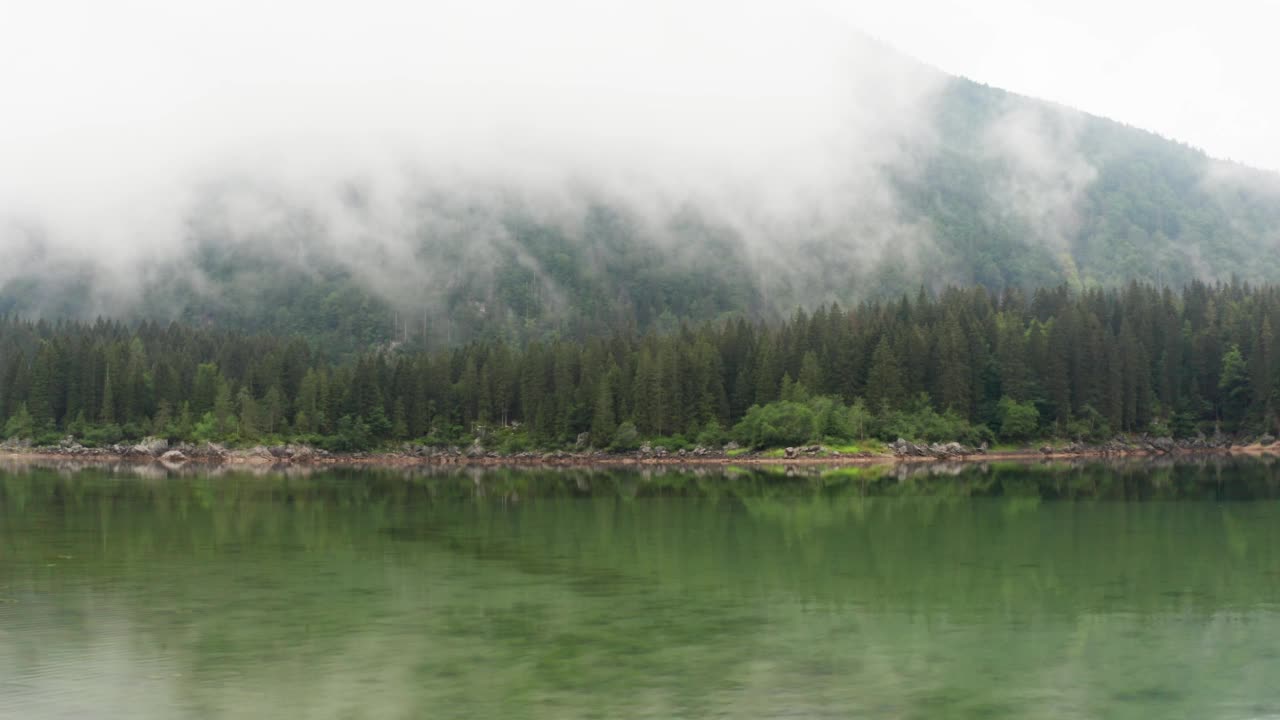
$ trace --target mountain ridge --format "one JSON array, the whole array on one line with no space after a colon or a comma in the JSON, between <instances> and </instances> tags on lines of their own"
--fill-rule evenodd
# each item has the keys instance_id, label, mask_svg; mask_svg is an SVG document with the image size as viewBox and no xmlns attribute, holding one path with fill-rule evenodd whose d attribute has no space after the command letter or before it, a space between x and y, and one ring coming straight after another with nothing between
<instances>
[{"instance_id":1,"label":"mountain ridge","mask_svg":"<svg viewBox=\"0 0 1280 720\"><path fill-rule=\"evenodd\" d=\"M888 107L921 111L906 130L877 118L833 142L831 168L756 186L709 182L672 191L633 180L596 183L590 174L537 187L499 178L472 182L416 172L393 182L356 175L323 180L307 191L232 178L202 188L185 210L176 242L115 268L106 255L61 253L36 224L10 223L12 271L0 275L0 314L48 317L120 316L219 324L244 330L303 335L346 350L396 340L440 346L488 336L512 340L601 334L620 327L672 329L682 321L737 315L778 319L795 308L976 284L998 291L1008 287L1114 287L1134 279L1178 286L1193 280L1280 282L1280 175L1208 156L1204 151L1113 120L949 75L935 88L892 93L880 85L921 71L889 60L869 98L886 93Z\"/></svg>"}]
</instances>

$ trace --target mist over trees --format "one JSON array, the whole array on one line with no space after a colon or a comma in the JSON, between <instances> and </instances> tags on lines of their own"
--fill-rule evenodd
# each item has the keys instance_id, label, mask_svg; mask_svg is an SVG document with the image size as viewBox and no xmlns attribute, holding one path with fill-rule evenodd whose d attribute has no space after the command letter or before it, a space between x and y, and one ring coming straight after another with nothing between
<instances>
[{"instance_id":1,"label":"mist over trees","mask_svg":"<svg viewBox=\"0 0 1280 720\"><path fill-rule=\"evenodd\" d=\"M0 323L0 419L6 435L55 441L66 432L96 444L146 436L244 443L300 439L347 451L396 442L467 443L477 436L508 451L568 444L587 432L594 446L628 450L653 437L675 446L736 441L759 447L814 441L857 441L878 438L1019 442L1043 436L1101 440L1119 432L1170 435L1277 432L1280 368L1273 331L1280 319L1280 288L1193 283L1180 293L1134 282L1119 290L1077 293L1063 287L1031 293L970 288L862 303L850 310L828 305L772 325L733 320L681 326L672 333L626 331L582 341L533 342L522 348L500 341L479 341L435 353L384 349L334 363L305 340L146 322L135 326L107 321L85 324L7 319Z\"/></svg>"},{"instance_id":2,"label":"mist over trees","mask_svg":"<svg viewBox=\"0 0 1280 720\"><path fill-rule=\"evenodd\" d=\"M738 315L750 320L781 321L793 308L890 298L920 288L981 285L996 292L1057 286L1115 288L1133 279L1178 287L1192 281L1280 282L1280 177L1209 158L1197 150L1121 124L938 73L862 40L853 90L831 102L877 108L884 116L848 111L819 127L775 128L752 144L734 139L703 158L693 151L712 130L654 150L651 162L590 145L549 150L545 174L495 158L453 158L408 152L375 161L343 156L288 172L288 161L212 170L177 196L162 191L130 199L154 225L110 215L73 223L77 209L53 207L53 215L0 211L0 238L7 260L0 272L0 312L27 317L153 319L288 335L303 334L324 348L348 353L390 340L430 349L481 340L521 343L608 334L633 321L640 331ZM683 153L702 158L697 167L672 164ZM775 147L789 132L798 138L787 153Z\"/></svg>"}]
</instances>

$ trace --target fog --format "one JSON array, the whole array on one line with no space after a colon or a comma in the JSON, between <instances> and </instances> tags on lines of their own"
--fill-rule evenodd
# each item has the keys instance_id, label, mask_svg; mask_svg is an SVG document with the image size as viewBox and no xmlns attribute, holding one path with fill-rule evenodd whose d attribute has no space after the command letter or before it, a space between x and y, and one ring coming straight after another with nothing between
<instances>
[{"instance_id":1,"label":"fog","mask_svg":"<svg viewBox=\"0 0 1280 720\"><path fill-rule=\"evenodd\" d=\"M622 209L634 232L679 262L702 265L718 261L687 233L673 231L673 218L694 216L706 232L731 236L767 303L782 307L849 298L848 279L812 281L835 268L875 268L887 254L914 274L936 254L934 227L903 209L899 185L921 175L939 143L935 105L950 78L864 35L827 10L805 3L550 1L253 3L53 2L22 6L0 32L0 198L0 284L25 275L86 284L89 313L128 313L151 283L179 276L205 298L223 291L192 260L202 243L249 246L268 262L305 271L336 260L374 292L404 308L437 304L460 277L487 283L497 252L512 252L539 278L547 301L562 302L556 283L510 234L512 211L578 238L589 208L602 203ZM982 151L1009 171L993 187L997 205L1060 255L1076 223L1076 203L1097 172L1076 148L1076 117L1011 107L987 130ZM929 284L970 280L932 266Z\"/></svg>"}]
</instances>

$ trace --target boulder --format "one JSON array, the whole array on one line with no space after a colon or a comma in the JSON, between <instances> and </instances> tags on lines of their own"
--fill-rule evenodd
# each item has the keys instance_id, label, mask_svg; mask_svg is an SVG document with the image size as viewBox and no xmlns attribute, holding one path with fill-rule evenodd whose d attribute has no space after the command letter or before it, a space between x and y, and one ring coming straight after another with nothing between
<instances>
[{"instance_id":1,"label":"boulder","mask_svg":"<svg viewBox=\"0 0 1280 720\"><path fill-rule=\"evenodd\" d=\"M163 453L170 447L167 439L148 436L130 449L135 454L143 454L153 456L157 456Z\"/></svg>"},{"instance_id":2,"label":"boulder","mask_svg":"<svg viewBox=\"0 0 1280 720\"><path fill-rule=\"evenodd\" d=\"M240 457L250 461L256 464L267 463L272 463L276 461L275 457L267 447L260 445L235 453Z\"/></svg>"},{"instance_id":3,"label":"boulder","mask_svg":"<svg viewBox=\"0 0 1280 720\"><path fill-rule=\"evenodd\" d=\"M955 441L947 443L934 443L928 446L927 451L930 456L941 459L946 459L958 457L962 457L969 454L969 450L964 446Z\"/></svg>"},{"instance_id":4,"label":"boulder","mask_svg":"<svg viewBox=\"0 0 1280 720\"><path fill-rule=\"evenodd\" d=\"M170 464L178 464L186 462L189 458L179 450L175 449L171 449L163 453L159 459L163 462Z\"/></svg>"},{"instance_id":5,"label":"boulder","mask_svg":"<svg viewBox=\"0 0 1280 720\"><path fill-rule=\"evenodd\" d=\"M936 453L929 445L912 443L902 438L900 438L889 446L894 450L895 454L900 456L921 457L928 457Z\"/></svg>"}]
</instances>

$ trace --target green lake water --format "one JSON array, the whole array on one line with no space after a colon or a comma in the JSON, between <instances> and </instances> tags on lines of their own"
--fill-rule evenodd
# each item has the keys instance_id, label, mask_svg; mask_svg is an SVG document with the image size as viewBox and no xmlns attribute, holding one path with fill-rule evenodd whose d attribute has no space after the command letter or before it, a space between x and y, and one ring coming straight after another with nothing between
<instances>
[{"instance_id":1,"label":"green lake water","mask_svg":"<svg viewBox=\"0 0 1280 720\"><path fill-rule=\"evenodd\" d=\"M999 466L913 470L702 472L546 471L213 473L0 466L0 718L1214 718L1280 718L1280 465L1222 461L1176 465Z\"/></svg>"}]
</instances>

